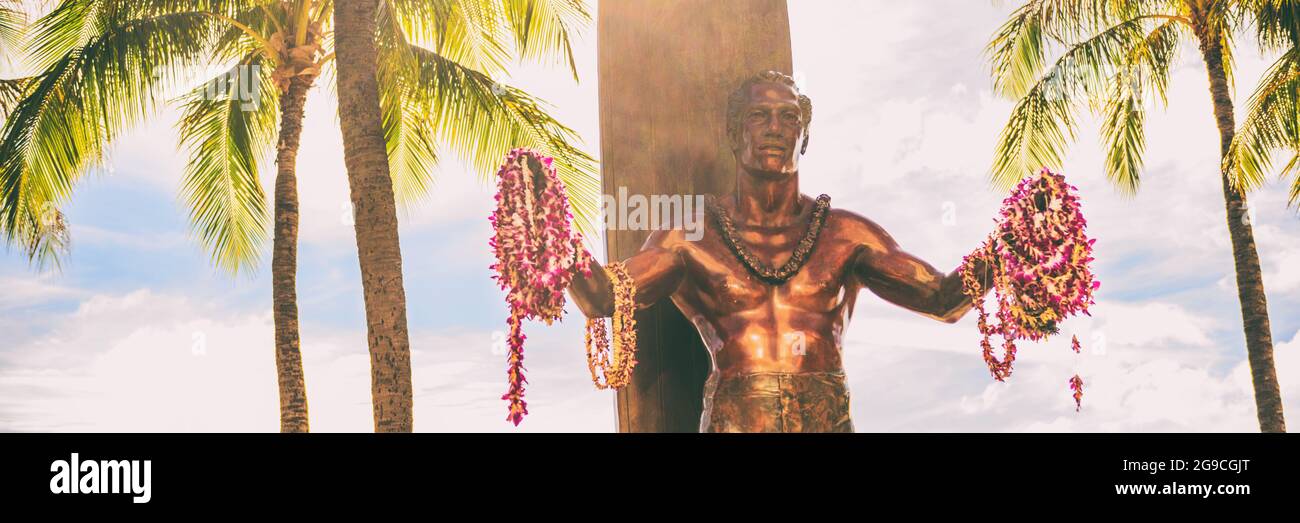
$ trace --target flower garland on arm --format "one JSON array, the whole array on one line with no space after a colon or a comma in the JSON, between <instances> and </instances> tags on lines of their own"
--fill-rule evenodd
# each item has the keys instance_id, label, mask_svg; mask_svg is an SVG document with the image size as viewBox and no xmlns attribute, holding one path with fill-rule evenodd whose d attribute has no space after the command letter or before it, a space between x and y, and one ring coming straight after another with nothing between
<instances>
[{"instance_id":1,"label":"flower garland on arm","mask_svg":"<svg viewBox=\"0 0 1300 523\"><path fill-rule=\"evenodd\" d=\"M977 314L984 359L995 381L1003 381L1011 375L1016 353L1015 340L1026 339L1038 341L1058 332L1058 322L1079 313L1088 314L1088 307L1093 304L1093 293L1101 284L1094 279L1090 266L1093 240L1088 238L1076 187L1067 184L1062 176L1044 168L1036 175L1023 179L1003 202L995 230L981 246L963 259L961 271L964 292L972 299ZM996 298L998 323L991 324L984 306L982 281L989 282ZM1082 398L1082 379L1077 374L1069 381L1077 406ZM997 358L990 340L995 334L1002 337L1003 358ZM1079 353L1078 340L1074 337L1071 349Z\"/></svg>"},{"instance_id":2,"label":"flower garland on arm","mask_svg":"<svg viewBox=\"0 0 1300 523\"><path fill-rule=\"evenodd\" d=\"M525 387L522 322L526 319L540 320L549 325L563 316L566 291L578 270L586 277L592 276L592 257L582 244L582 236L572 227L572 217L565 189L552 165L552 158L521 148L511 151L498 173L497 208L489 218L496 234L489 242L497 261L490 267L501 289L506 291L510 312L507 337L509 390L501 398L510 402L507 419L517 426L528 412L523 396ZM603 318L588 318L586 339L588 364L597 388L620 388L628 383L635 360L635 285L621 262L612 262L605 269L614 292L614 311L612 322L614 337L612 354Z\"/></svg>"},{"instance_id":3,"label":"flower garland on arm","mask_svg":"<svg viewBox=\"0 0 1300 523\"><path fill-rule=\"evenodd\" d=\"M620 389L630 383L631 373L636 363L635 356L636 344L635 295L636 291L632 279L621 262L612 262L605 268L610 280L614 295L614 309L611 320L614 337L611 349L604 318L597 317L587 319L586 348L588 364L593 382L598 389Z\"/></svg>"}]
</instances>

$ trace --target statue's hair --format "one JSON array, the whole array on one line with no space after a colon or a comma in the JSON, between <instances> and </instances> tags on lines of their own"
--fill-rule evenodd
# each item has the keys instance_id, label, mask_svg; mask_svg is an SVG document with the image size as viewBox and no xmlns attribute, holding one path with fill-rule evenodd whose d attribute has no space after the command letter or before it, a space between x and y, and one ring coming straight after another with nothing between
<instances>
[{"instance_id":1,"label":"statue's hair","mask_svg":"<svg viewBox=\"0 0 1300 523\"><path fill-rule=\"evenodd\" d=\"M790 76L777 71L770 70L761 72L747 79L735 90L729 96L727 106L726 124L727 135L733 144L740 142L741 124L741 114L750 100L750 90L755 84L771 82L786 85L792 88L798 97L798 102L802 113L803 127L803 143L799 154L806 152L807 145L809 138L809 129L812 117L812 104L810 98L800 92L795 80Z\"/></svg>"}]
</instances>

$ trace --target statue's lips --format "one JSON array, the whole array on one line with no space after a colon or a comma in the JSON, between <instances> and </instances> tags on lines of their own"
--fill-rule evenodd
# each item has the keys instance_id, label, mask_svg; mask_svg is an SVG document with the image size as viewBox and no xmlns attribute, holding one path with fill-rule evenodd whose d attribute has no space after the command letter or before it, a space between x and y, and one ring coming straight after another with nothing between
<instances>
[{"instance_id":1,"label":"statue's lips","mask_svg":"<svg viewBox=\"0 0 1300 523\"><path fill-rule=\"evenodd\" d=\"M759 146L757 150L761 153L777 155L783 155L787 150L784 146L771 145Z\"/></svg>"}]
</instances>

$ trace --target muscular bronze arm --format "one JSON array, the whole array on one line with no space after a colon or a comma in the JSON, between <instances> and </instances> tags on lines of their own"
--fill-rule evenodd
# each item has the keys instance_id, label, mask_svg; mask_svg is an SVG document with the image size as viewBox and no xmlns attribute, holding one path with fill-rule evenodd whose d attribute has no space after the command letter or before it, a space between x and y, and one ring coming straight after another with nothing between
<instances>
[{"instance_id":1,"label":"muscular bronze arm","mask_svg":"<svg viewBox=\"0 0 1300 523\"><path fill-rule=\"evenodd\" d=\"M855 273L867 288L887 301L947 323L956 323L972 308L973 302L963 291L959 267L946 275L929 264L902 250L887 232L869 221L863 243L857 253L854 265ZM983 260L976 260L976 272L981 274L982 287L987 290L990 278Z\"/></svg>"},{"instance_id":2,"label":"muscular bronze arm","mask_svg":"<svg viewBox=\"0 0 1300 523\"><path fill-rule=\"evenodd\" d=\"M645 308L672 294L683 280L684 266L679 250L683 239L681 230L654 231L638 253L623 262L636 287L636 301L639 308ZM602 266L593 259L591 277L585 277L580 273L576 274L568 292L584 314L590 318L611 316L613 312L613 292L610 281Z\"/></svg>"}]
</instances>

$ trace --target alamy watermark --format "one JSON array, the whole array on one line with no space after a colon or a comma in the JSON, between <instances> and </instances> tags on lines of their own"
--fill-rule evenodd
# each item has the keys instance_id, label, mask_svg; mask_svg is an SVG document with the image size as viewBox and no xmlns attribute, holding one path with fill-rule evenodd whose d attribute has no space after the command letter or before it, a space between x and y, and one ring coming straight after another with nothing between
<instances>
[{"instance_id":1,"label":"alamy watermark","mask_svg":"<svg viewBox=\"0 0 1300 523\"><path fill-rule=\"evenodd\" d=\"M70 456L70 460L56 460L51 463L50 470L53 474L48 488L52 494L131 494L133 503L148 503L151 498L151 460L81 460L79 454L74 452Z\"/></svg>"},{"instance_id":2,"label":"alamy watermark","mask_svg":"<svg viewBox=\"0 0 1300 523\"><path fill-rule=\"evenodd\" d=\"M260 107L260 85L261 73L259 64L239 65L219 74L204 85L203 96L205 100L231 100L239 102L241 111L257 111Z\"/></svg>"},{"instance_id":3,"label":"alamy watermark","mask_svg":"<svg viewBox=\"0 0 1300 523\"><path fill-rule=\"evenodd\" d=\"M686 231L686 240L697 241L703 237L703 228L705 201L704 195L662 194L629 194L627 187L620 186L615 194L602 194L602 210L606 230L664 230L681 229Z\"/></svg>"}]
</instances>

